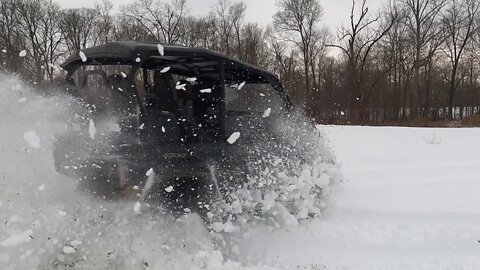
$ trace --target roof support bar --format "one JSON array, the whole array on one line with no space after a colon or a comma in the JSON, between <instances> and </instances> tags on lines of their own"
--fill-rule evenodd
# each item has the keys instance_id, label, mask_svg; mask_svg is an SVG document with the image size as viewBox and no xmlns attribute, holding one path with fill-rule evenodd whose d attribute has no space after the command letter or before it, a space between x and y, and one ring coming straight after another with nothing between
<instances>
[{"instance_id":1,"label":"roof support bar","mask_svg":"<svg viewBox=\"0 0 480 270\"><path fill-rule=\"evenodd\" d=\"M221 134L219 134L219 138L226 138L226 110L225 97L226 93L225 82L225 62L221 61L218 66L219 73L220 93L219 100L220 104L219 105L219 109L220 111L218 116L220 117L219 121L220 123L221 129Z\"/></svg>"},{"instance_id":2,"label":"roof support bar","mask_svg":"<svg viewBox=\"0 0 480 270\"><path fill-rule=\"evenodd\" d=\"M139 92L140 90L135 84L135 78L138 71L141 70L141 65L133 65L130 70L127 76L127 80L128 80L132 89L135 89L135 93L134 94L137 101L138 107L139 105L138 109L140 110L140 114L143 115L145 113L144 109L142 105L142 98Z\"/></svg>"}]
</instances>

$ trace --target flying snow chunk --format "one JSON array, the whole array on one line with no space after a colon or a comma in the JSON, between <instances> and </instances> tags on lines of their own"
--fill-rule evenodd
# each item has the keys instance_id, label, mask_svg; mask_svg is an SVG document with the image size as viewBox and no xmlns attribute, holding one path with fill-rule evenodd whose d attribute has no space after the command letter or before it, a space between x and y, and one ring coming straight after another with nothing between
<instances>
[{"instance_id":1,"label":"flying snow chunk","mask_svg":"<svg viewBox=\"0 0 480 270\"><path fill-rule=\"evenodd\" d=\"M274 211L278 213L275 217L275 220L283 227L293 227L298 225L298 220L281 204L276 202Z\"/></svg>"},{"instance_id":2,"label":"flying snow chunk","mask_svg":"<svg viewBox=\"0 0 480 270\"><path fill-rule=\"evenodd\" d=\"M230 222L232 221L228 221L224 223L220 222L216 222L212 224L211 228L218 233L224 231L228 233L238 231L239 228L235 226Z\"/></svg>"},{"instance_id":3,"label":"flying snow chunk","mask_svg":"<svg viewBox=\"0 0 480 270\"><path fill-rule=\"evenodd\" d=\"M37 190L41 191L45 190L45 185L43 184L37 188L39 189Z\"/></svg>"},{"instance_id":4,"label":"flying snow chunk","mask_svg":"<svg viewBox=\"0 0 480 270\"><path fill-rule=\"evenodd\" d=\"M40 148L40 139L37 135L35 131L26 131L23 136L24 138L31 147L36 148Z\"/></svg>"},{"instance_id":5,"label":"flying snow chunk","mask_svg":"<svg viewBox=\"0 0 480 270\"><path fill-rule=\"evenodd\" d=\"M262 97L263 97L267 96L263 93L260 93L261 98Z\"/></svg>"},{"instance_id":6,"label":"flying snow chunk","mask_svg":"<svg viewBox=\"0 0 480 270\"><path fill-rule=\"evenodd\" d=\"M134 205L133 209L135 213L138 213L136 214L140 213L141 206L140 202L137 201Z\"/></svg>"},{"instance_id":7,"label":"flying snow chunk","mask_svg":"<svg viewBox=\"0 0 480 270\"><path fill-rule=\"evenodd\" d=\"M343 111L340 112L341 116L345 116L345 112Z\"/></svg>"},{"instance_id":8,"label":"flying snow chunk","mask_svg":"<svg viewBox=\"0 0 480 270\"><path fill-rule=\"evenodd\" d=\"M243 88L245 86L246 82L245 81L239 84L237 89L239 90Z\"/></svg>"},{"instance_id":9,"label":"flying snow chunk","mask_svg":"<svg viewBox=\"0 0 480 270\"><path fill-rule=\"evenodd\" d=\"M7 53L7 50L5 49L2 50L3 53Z\"/></svg>"},{"instance_id":10,"label":"flying snow chunk","mask_svg":"<svg viewBox=\"0 0 480 270\"><path fill-rule=\"evenodd\" d=\"M157 48L159 52L160 55L163 56L164 56L164 46L160 44L157 44Z\"/></svg>"},{"instance_id":11,"label":"flying snow chunk","mask_svg":"<svg viewBox=\"0 0 480 270\"><path fill-rule=\"evenodd\" d=\"M151 168L146 172L146 176L150 176L153 172L153 168Z\"/></svg>"},{"instance_id":12,"label":"flying snow chunk","mask_svg":"<svg viewBox=\"0 0 480 270\"><path fill-rule=\"evenodd\" d=\"M143 130L145 125L143 122L139 127L140 130Z\"/></svg>"},{"instance_id":13,"label":"flying snow chunk","mask_svg":"<svg viewBox=\"0 0 480 270\"><path fill-rule=\"evenodd\" d=\"M138 57L134 60L138 63L142 61L141 60L140 57Z\"/></svg>"},{"instance_id":14,"label":"flying snow chunk","mask_svg":"<svg viewBox=\"0 0 480 270\"><path fill-rule=\"evenodd\" d=\"M223 231L224 226L222 222L214 222L211 226L211 227L215 232L219 233Z\"/></svg>"},{"instance_id":15,"label":"flying snow chunk","mask_svg":"<svg viewBox=\"0 0 480 270\"><path fill-rule=\"evenodd\" d=\"M78 240L74 240L70 242L70 244L72 247L76 247L82 244L82 241Z\"/></svg>"},{"instance_id":16,"label":"flying snow chunk","mask_svg":"<svg viewBox=\"0 0 480 270\"><path fill-rule=\"evenodd\" d=\"M265 118L269 117L271 112L271 108L267 108L269 109L266 109L262 116L264 118Z\"/></svg>"},{"instance_id":17,"label":"flying snow chunk","mask_svg":"<svg viewBox=\"0 0 480 270\"><path fill-rule=\"evenodd\" d=\"M325 173L326 174L323 174L314 181L317 186L321 188L327 187L330 182L330 180L331 180L329 175Z\"/></svg>"},{"instance_id":18,"label":"flying snow chunk","mask_svg":"<svg viewBox=\"0 0 480 270\"><path fill-rule=\"evenodd\" d=\"M165 127L163 126L162 125L161 129L164 134L166 131Z\"/></svg>"},{"instance_id":19,"label":"flying snow chunk","mask_svg":"<svg viewBox=\"0 0 480 270\"><path fill-rule=\"evenodd\" d=\"M87 60L87 58L84 52L83 51L79 51L79 55L82 61L82 62L86 62Z\"/></svg>"},{"instance_id":20,"label":"flying snow chunk","mask_svg":"<svg viewBox=\"0 0 480 270\"><path fill-rule=\"evenodd\" d=\"M187 90L185 88L186 84L179 84L174 87L178 90Z\"/></svg>"},{"instance_id":21,"label":"flying snow chunk","mask_svg":"<svg viewBox=\"0 0 480 270\"><path fill-rule=\"evenodd\" d=\"M21 57L25 57L27 55L27 51L25 50L23 50L19 52L19 56Z\"/></svg>"},{"instance_id":22,"label":"flying snow chunk","mask_svg":"<svg viewBox=\"0 0 480 270\"><path fill-rule=\"evenodd\" d=\"M21 98L17 100L19 103L23 103L26 102L26 98L24 97Z\"/></svg>"},{"instance_id":23,"label":"flying snow chunk","mask_svg":"<svg viewBox=\"0 0 480 270\"><path fill-rule=\"evenodd\" d=\"M232 133L228 139L227 138L227 142L230 144L233 144L238 140L240 136L240 132L236 132Z\"/></svg>"},{"instance_id":24,"label":"flying snow chunk","mask_svg":"<svg viewBox=\"0 0 480 270\"><path fill-rule=\"evenodd\" d=\"M123 72L121 72L121 75L124 79L127 78L127 74L126 74Z\"/></svg>"},{"instance_id":25,"label":"flying snow chunk","mask_svg":"<svg viewBox=\"0 0 480 270\"><path fill-rule=\"evenodd\" d=\"M0 241L0 246L7 247L12 247L17 245L23 243L31 241L33 232L32 230L28 230L21 233L14 235L13 235L1 242Z\"/></svg>"},{"instance_id":26,"label":"flying snow chunk","mask_svg":"<svg viewBox=\"0 0 480 270\"><path fill-rule=\"evenodd\" d=\"M76 251L73 247L69 246L64 246L63 249L64 254L72 254L76 253Z\"/></svg>"},{"instance_id":27,"label":"flying snow chunk","mask_svg":"<svg viewBox=\"0 0 480 270\"><path fill-rule=\"evenodd\" d=\"M226 221L228 222L224 223L223 230L227 233L229 233L234 232L239 230L239 228L233 225L231 221Z\"/></svg>"},{"instance_id":28,"label":"flying snow chunk","mask_svg":"<svg viewBox=\"0 0 480 270\"><path fill-rule=\"evenodd\" d=\"M88 130L90 138L93 140L95 138L96 132L95 124L93 120L91 118L89 121L89 126Z\"/></svg>"},{"instance_id":29,"label":"flying snow chunk","mask_svg":"<svg viewBox=\"0 0 480 270\"><path fill-rule=\"evenodd\" d=\"M211 88L205 88L207 89L202 89L201 88L200 93L211 93L212 91L212 89Z\"/></svg>"},{"instance_id":30,"label":"flying snow chunk","mask_svg":"<svg viewBox=\"0 0 480 270\"><path fill-rule=\"evenodd\" d=\"M173 191L174 187L173 189L173 186L168 186L170 187L165 188L165 191L169 193Z\"/></svg>"},{"instance_id":31,"label":"flying snow chunk","mask_svg":"<svg viewBox=\"0 0 480 270\"><path fill-rule=\"evenodd\" d=\"M197 81L197 78L195 77L190 77L192 78L187 78L186 81L191 83Z\"/></svg>"},{"instance_id":32,"label":"flying snow chunk","mask_svg":"<svg viewBox=\"0 0 480 270\"><path fill-rule=\"evenodd\" d=\"M262 211L265 212L271 209L275 204L278 197L278 194L274 191L270 191L264 195L264 198L262 202Z\"/></svg>"},{"instance_id":33,"label":"flying snow chunk","mask_svg":"<svg viewBox=\"0 0 480 270\"><path fill-rule=\"evenodd\" d=\"M163 68L161 71L160 69L160 73L165 73L169 71L170 69L170 67L167 67Z\"/></svg>"}]
</instances>

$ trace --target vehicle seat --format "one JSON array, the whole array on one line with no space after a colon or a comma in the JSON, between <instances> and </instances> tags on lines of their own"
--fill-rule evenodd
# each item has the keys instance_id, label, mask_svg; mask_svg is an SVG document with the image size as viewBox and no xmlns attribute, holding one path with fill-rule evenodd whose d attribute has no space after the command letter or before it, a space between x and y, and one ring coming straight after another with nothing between
<instances>
[{"instance_id":1,"label":"vehicle seat","mask_svg":"<svg viewBox=\"0 0 480 270\"><path fill-rule=\"evenodd\" d=\"M172 93L165 79L158 74L155 74L154 84L151 88L151 92L147 97L147 104L148 106L143 118L144 126L141 132L143 138L147 141L154 144L162 143L181 142L182 134L179 124L178 113L178 109Z\"/></svg>"},{"instance_id":2,"label":"vehicle seat","mask_svg":"<svg viewBox=\"0 0 480 270\"><path fill-rule=\"evenodd\" d=\"M154 95L154 107L160 110L165 112L169 112L173 114L177 111L177 104L173 96L172 90L169 87L165 79L161 76L155 76L155 83L152 88L152 92Z\"/></svg>"},{"instance_id":3,"label":"vehicle seat","mask_svg":"<svg viewBox=\"0 0 480 270\"><path fill-rule=\"evenodd\" d=\"M108 103L110 99L108 92L104 89L107 79L107 77L104 71L99 69L94 70L89 70L85 72L81 80L78 88L79 96L83 98L87 103L95 106L98 111L106 111Z\"/></svg>"},{"instance_id":4,"label":"vehicle seat","mask_svg":"<svg viewBox=\"0 0 480 270\"><path fill-rule=\"evenodd\" d=\"M135 85L132 85L130 81L122 76L123 75L116 74L108 76L107 81L107 87L110 92L112 99L112 103L110 107L112 112L119 118L119 124L122 130L127 131L134 131L138 127L137 110L137 102L135 94L136 90Z\"/></svg>"}]
</instances>

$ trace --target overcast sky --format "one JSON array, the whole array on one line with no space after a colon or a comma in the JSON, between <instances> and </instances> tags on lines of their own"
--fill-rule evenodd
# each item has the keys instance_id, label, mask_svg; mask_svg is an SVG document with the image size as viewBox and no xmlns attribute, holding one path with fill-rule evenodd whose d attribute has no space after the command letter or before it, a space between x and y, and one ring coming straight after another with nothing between
<instances>
[{"instance_id":1,"label":"overcast sky","mask_svg":"<svg viewBox=\"0 0 480 270\"><path fill-rule=\"evenodd\" d=\"M342 24L342 21L348 20L351 4L351 0L319 0L324 10L324 15L321 21L324 23L333 31ZM258 22L264 24L272 23L272 16L276 11L275 0L242 0L247 4L246 21ZM202 15L208 13L217 0L187 0L188 5L193 15ZM93 7L96 0L56 0L65 8ZM381 6L388 2L388 0L367 0L367 5L371 14L375 14ZM113 0L117 9L122 4L127 4L133 2L133 0Z\"/></svg>"}]
</instances>

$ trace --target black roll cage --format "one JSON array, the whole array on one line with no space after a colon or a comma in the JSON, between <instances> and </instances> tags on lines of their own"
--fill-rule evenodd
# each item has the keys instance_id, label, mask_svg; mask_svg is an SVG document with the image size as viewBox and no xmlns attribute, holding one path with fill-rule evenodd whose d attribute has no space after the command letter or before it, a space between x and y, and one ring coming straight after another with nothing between
<instances>
[{"instance_id":1,"label":"black roll cage","mask_svg":"<svg viewBox=\"0 0 480 270\"><path fill-rule=\"evenodd\" d=\"M80 51L68 58L60 67L67 71L66 80L69 81L76 70L81 67L87 65L127 65L131 67L126 79L133 85L135 76L139 70L157 69L166 67L170 67L172 73L177 75L193 77L200 76L215 80L220 83L221 92L220 117L221 125L225 126L225 90L226 82L242 82L254 84L268 83L276 90L284 102L288 111L292 110L293 106L277 76L270 72L212 50L200 48L193 48L179 45L167 44L160 44L163 48L164 54L160 55L158 44L140 43L138 42L129 41L125 42L113 42L81 50L87 59L83 59L80 55ZM143 84L147 83L147 73L143 71ZM141 98L137 88L136 98L141 105Z\"/></svg>"}]
</instances>

